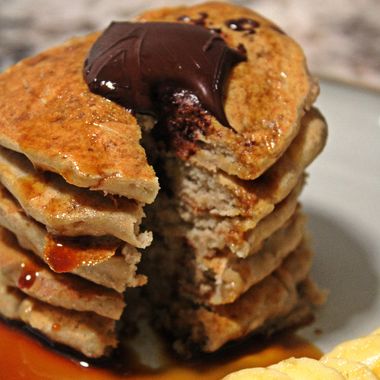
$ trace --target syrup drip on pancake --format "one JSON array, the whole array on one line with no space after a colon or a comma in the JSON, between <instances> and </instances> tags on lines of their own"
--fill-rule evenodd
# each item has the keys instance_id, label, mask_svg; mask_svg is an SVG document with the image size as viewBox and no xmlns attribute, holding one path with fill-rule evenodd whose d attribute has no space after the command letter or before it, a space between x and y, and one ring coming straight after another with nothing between
<instances>
[{"instance_id":1,"label":"syrup drip on pancake","mask_svg":"<svg viewBox=\"0 0 380 380\"><path fill-rule=\"evenodd\" d=\"M18 287L21 289L30 289L33 285L36 279L39 274L38 269L37 267L30 263L26 264L22 263L22 271L20 277L19 275L18 283Z\"/></svg>"},{"instance_id":2,"label":"syrup drip on pancake","mask_svg":"<svg viewBox=\"0 0 380 380\"><path fill-rule=\"evenodd\" d=\"M52 270L58 273L63 273L72 271L82 265L95 265L107 260L111 257L112 248L116 248L118 244L112 239L104 238L101 244L95 243L93 240L86 237L74 237L76 238L59 237L48 235L44 254L46 262L47 262Z\"/></svg>"},{"instance_id":3,"label":"syrup drip on pancake","mask_svg":"<svg viewBox=\"0 0 380 380\"><path fill-rule=\"evenodd\" d=\"M84 77L91 91L122 105L133 112L155 115L159 120L164 106L161 93L173 94L187 91L197 97L204 108L216 117L218 121L226 127L230 126L226 117L223 105L224 91L229 72L238 63L246 60L246 56L240 51L229 48L222 37L216 33L202 26L183 23L153 22L140 23L122 22L113 22L94 44L85 62ZM205 15L201 16L204 21Z\"/></svg>"},{"instance_id":4,"label":"syrup drip on pancake","mask_svg":"<svg viewBox=\"0 0 380 380\"><path fill-rule=\"evenodd\" d=\"M61 327L62 326L58 323L53 323L52 328L52 330L58 332L56 331L60 331Z\"/></svg>"}]
</instances>

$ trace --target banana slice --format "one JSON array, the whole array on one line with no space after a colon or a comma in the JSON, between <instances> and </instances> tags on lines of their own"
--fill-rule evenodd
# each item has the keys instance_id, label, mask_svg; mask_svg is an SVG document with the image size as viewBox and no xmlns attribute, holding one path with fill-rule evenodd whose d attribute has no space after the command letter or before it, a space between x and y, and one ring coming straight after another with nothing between
<instances>
[{"instance_id":1,"label":"banana slice","mask_svg":"<svg viewBox=\"0 0 380 380\"><path fill-rule=\"evenodd\" d=\"M266 368L255 368L242 370L228 375L223 380L252 380L268 379L319 380L371 380L380 379L380 327L367 336L344 342L335 347L332 351L325 355L318 361L314 359L306 358L291 358L278 363Z\"/></svg>"},{"instance_id":2,"label":"banana slice","mask_svg":"<svg viewBox=\"0 0 380 380\"><path fill-rule=\"evenodd\" d=\"M331 368L333 368L343 375L346 379L351 380L376 380L379 378L374 375L370 368L364 364L359 362L341 358L334 358L325 356L320 360L323 364Z\"/></svg>"},{"instance_id":3,"label":"banana slice","mask_svg":"<svg viewBox=\"0 0 380 380\"><path fill-rule=\"evenodd\" d=\"M290 376L294 380L327 380L325 379L334 380L344 380L344 377L337 371L324 365L319 361L314 359L306 358L290 358L269 367L269 368L277 370Z\"/></svg>"},{"instance_id":4,"label":"banana slice","mask_svg":"<svg viewBox=\"0 0 380 380\"><path fill-rule=\"evenodd\" d=\"M245 369L232 373L223 378L222 380L292 380L292 378L287 375L280 372L274 369L257 367L258 368L253 368Z\"/></svg>"},{"instance_id":5,"label":"banana slice","mask_svg":"<svg viewBox=\"0 0 380 380\"><path fill-rule=\"evenodd\" d=\"M370 333L372 334L369 335L380 335L380 328L377 329Z\"/></svg>"},{"instance_id":6,"label":"banana slice","mask_svg":"<svg viewBox=\"0 0 380 380\"><path fill-rule=\"evenodd\" d=\"M360 362L366 365L373 371L376 376L380 377L380 335L375 334L344 342L337 346L330 352L323 357L326 358L341 358Z\"/></svg>"}]
</instances>

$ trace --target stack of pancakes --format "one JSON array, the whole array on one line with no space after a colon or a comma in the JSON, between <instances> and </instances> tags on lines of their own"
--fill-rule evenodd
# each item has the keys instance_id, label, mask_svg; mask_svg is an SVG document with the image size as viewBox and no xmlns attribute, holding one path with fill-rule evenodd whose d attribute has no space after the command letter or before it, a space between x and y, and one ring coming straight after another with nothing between
<instances>
[{"instance_id":1,"label":"stack of pancakes","mask_svg":"<svg viewBox=\"0 0 380 380\"><path fill-rule=\"evenodd\" d=\"M327 132L325 121L317 109L312 107L319 90L317 84L307 71L303 54L299 46L274 25L253 12L230 4L210 3L189 8L185 7L147 12L139 18L143 21L178 21L194 23L218 31L232 48L240 48L247 52L247 61L236 66L231 74L225 105L226 113L232 128L223 126L210 116L199 113L195 116L180 107L176 115L167 122L165 134L145 132L144 136L148 152L153 152L153 165L159 173L162 190L148 212L149 227L153 230L155 239L146 256L150 281L148 289L161 318L161 324L175 337L177 350L185 353L190 350L215 351L228 341L238 339L254 332L267 333L288 326L299 325L311 320L313 306L323 302L324 297L309 277L312 255L305 230L305 220L298 199L306 179L305 169L321 151L325 143Z\"/></svg>"},{"instance_id":2,"label":"stack of pancakes","mask_svg":"<svg viewBox=\"0 0 380 380\"><path fill-rule=\"evenodd\" d=\"M120 320L125 304L123 294L126 288L140 286L146 284L146 276L136 273L141 256L138 249L148 246L152 239L151 233L140 231L144 203L153 201L158 191L158 181L153 170L147 163L144 150L139 143L141 132L133 116L127 111L89 92L82 78L83 62L96 36L75 40L17 64L0 76L0 225L7 230L1 230L0 253L0 282L1 286L0 313L9 318L18 319L38 330L53 340L70 346L90 357L98 357L106 354L117 345L116 322Z\"/></svg>"},{"instance_id":3,"label":"stack of pancakes","mask_svg":"<svg viewBox=\"0 0 380 380\"><path fill-rule=\"evenodd\" d=\"M124 108L90 92L82 77L83 63L98 34L78 38L19 63L0 75L0 223L5 229L1 230L0 269L0 314L11 319L19 319L53 340L70 346L92 358L104 355L117 345L118 324L128 323L128 307L134 308L143 303L137 298L131 306L123 296L125 289L145 285L140 296L149 299L151 317L174 337L176 349L183 353L195 350L214 351L227 342L255 332L268 332L303 323L310 318L313 307L322 302L323 296L308 276L312 258L305 233L305 219L297 200L305 181L305 169L323 148L326 137L326 125L320 113L312 107L319 89L307 71L302 49L276 26L249 10L224 3L207 3L202 5L146 12L138 21L195 22L220 33L229 46L246 52L247 60L233 69L226 91L225 110L231 127L222 125L207 111L179 104L174 114L155 125L151 118L135 116ZM145 228L154 232L153 244L150 232L139 232L146 204ZM141 248L145 248L141 270L137 273Z\"/></svg>"}]
</instances>

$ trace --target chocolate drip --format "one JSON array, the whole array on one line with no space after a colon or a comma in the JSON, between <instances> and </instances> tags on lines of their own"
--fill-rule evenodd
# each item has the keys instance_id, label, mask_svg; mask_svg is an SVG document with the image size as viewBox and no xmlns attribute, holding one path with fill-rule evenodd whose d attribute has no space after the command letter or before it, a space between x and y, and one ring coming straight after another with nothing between
<instances>
[{"instance_id":1,"label":"chocolate drip","mask_svg":"<svg viewBox=\"0 0 380 380\"><path fill-rule=\"evenodd\" d=\"M163 104L162 93L178 93L184 90L194 94L205 109L216 117L221 124L229 126L224 110L223 103L224 88L230 71L234 65L247 59L241 51L230 49L221 36L201 26L179 23L155 22L139 23L123 22L117 23L113 22L105 31L99 39L95 42L85 63L84 74L90 90L122 105L133 112L151 114L159 118Z\"/></svg>"},{"instance_id":2,"label":"chocolate drip","mask_svg":"<svg viewBox=\"0 0 380 380\"><path fill-rule=\"evenodd\" d=\"M246 34L253 34L255 33L255 29L259 27L259 23L256 21L252 19L248 18L240 18L238 19L234 19L228 20L224 23L231 29L237 31L244 31L248 33Z\"/></svg>"}]
</instances>

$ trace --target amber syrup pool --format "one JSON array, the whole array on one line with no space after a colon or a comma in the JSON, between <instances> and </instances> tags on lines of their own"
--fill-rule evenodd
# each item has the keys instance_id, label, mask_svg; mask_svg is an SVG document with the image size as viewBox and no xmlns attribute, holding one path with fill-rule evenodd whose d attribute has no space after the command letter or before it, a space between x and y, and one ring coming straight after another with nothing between
<instances>
[{"instance_id":1,"label":"amber syrup pool","mask_svg":"<svg viewBox=\"0 0 380 380\"><path fill-rule=\"evenodd\" d=\"M265 341L249 340L244 343L230 347L215 355L209 355L190 361L181 361L172 355L165 354L165 359L159 359L163 364L158 368L154 369L141 362L137 353L129 349L118 353L111 362L90 362L84 358L75 357L63 352L59 352L54 348L50 347L18 326L10 325L0 320L0 379L15 380L21 379L36 380L56 379L63 380L83 379L90 380L140 380L144 379L155 380L193 380L201 378L209 380L220 379L228 373L244 368L258 366L266 366L292 356L297 357L305 356L319 359L322 354L320 350L302 338L290 333L278 335Z\"/></svg>"}]
</instances>

